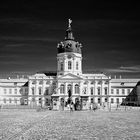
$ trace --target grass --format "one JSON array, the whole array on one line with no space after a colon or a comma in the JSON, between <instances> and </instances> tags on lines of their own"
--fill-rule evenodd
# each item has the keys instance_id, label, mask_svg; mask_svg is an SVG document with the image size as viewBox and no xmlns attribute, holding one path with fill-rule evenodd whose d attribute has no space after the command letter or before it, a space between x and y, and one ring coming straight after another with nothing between
<instances>
[{"instance_id":1,"label":"grass","mask_svg":"<svg viewBox=\"0 0 140 140\"><path fill-rule=\"evenodd\" d=\"M93 140L140 140L140 111L138 110L119 111L115 111L110 112L97 110L96 112L90 111L77 111L73 112L65 111L53 111L37 112L34 110L5 110L0 112L0 140L18 140L22 139L29 140L66 140L87 140L85 139Z\"/></svg>"}]
</instances>

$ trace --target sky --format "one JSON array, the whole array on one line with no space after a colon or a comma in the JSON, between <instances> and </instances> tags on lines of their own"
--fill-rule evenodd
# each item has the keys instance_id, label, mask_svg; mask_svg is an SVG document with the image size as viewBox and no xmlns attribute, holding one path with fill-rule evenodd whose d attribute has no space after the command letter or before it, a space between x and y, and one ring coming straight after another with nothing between
<instances>
[{"instance_id":1,"label":"sky","mask_svg":"<svg viewBox=\"0 0 140 140\"><path fill-rule=\"evenodd\" d=\"M137 3L132 3L133 1L125 3L113 2L109 3L105 2L96 2L82 1L78 3L71 1L41 1L17 0L5 0L4 2L0 2L0 76L15 75L24 75L33 74L39 71L56 71L57 67L56 63L57 51L57 45L59 42L64 40L66 30L68 26L68 19L72 18L72 27L75 40L80 42L83 46L82 50L83 60L83 66L82 68L84 73L93 73L102 72L113 77L114 75L131 78L140 78L140 23L139 8Z\"/></svg>"}]
</instances>

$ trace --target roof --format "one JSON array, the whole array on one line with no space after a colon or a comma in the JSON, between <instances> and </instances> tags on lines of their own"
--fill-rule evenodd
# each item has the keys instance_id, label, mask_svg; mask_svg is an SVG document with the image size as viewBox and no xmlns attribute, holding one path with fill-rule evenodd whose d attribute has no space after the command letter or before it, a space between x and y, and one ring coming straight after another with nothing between
<instances>
[{"instance_id":1,"label":"roof","mask_svg":"<svg viewBox=\"0 0 140 140\"><path fill-rule=\"evenodd\" d=\"M111 82L115 82L113 83L118 82L116 83L123 82L127 82L134 83L132 82L137 83L139 80L140 82L140 79L111 79Z\"/></svg>"},{"instance_id":2,"label":"roof","mask_svg":"<svg viewBox=\"0 0 140 140\"><path fill-rule=\"evenodd\" d=\"M1 83L6 82L19 82L17 83L23 82L24 83L28 81L28 79L20 78L16 79L0 79L0 81Z\"/></svg>"}]
</instances>

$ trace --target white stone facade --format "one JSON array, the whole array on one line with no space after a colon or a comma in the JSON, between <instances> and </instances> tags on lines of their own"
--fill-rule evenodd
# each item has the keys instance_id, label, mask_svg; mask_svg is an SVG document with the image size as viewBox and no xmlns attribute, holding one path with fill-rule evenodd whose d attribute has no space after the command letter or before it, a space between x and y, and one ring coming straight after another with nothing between
<instances>
[{"instance_id":1,"label":"white stone facade","mask_svg":"<svg viewBox=\"0 0 140 140\"><path fill-rule=\"evenodd\" d=\"M71 99L74 104L77 100L81 101L82 105L82 109L89 109L91 103L95 103L99 106L105 106L110 105L115 106L122 103L125 98L129 95L140 79L112 79L111 77L101 73L95 74L86 74L82 73L82 56L81 49L82 45L78 42L75 41L72 32L71 27L68 27L66 34L65 41L59 43L57 47L58 51L57 58L57 73L37 73L33 75L28 77L28 79L0 79L0 103L5 105L10 104L10 105L15 104L22 104L21 99L25 100L23 104L27 104L33 106L39 105L44 106L52 106L54 110L65 109L67 104L69 96L68 94L70 90L71 95ZM28 84L25 86L26 82Z\"/></svg>"}]
</instances>

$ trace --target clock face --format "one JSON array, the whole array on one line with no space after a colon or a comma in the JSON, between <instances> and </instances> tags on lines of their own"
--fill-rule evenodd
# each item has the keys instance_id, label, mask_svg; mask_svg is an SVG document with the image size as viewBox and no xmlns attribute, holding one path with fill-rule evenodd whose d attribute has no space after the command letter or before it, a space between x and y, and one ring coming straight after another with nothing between
<instances>
[{"instance_id":1,"label":"clock face","mask_svg":"<svg viewBox=\"0 0 140 140\"><path fill-rule=\"evenodd\" d=\"M73 57L70 55L68 55L67 58L70 59Z\"/></svg>"}]
</instances>

